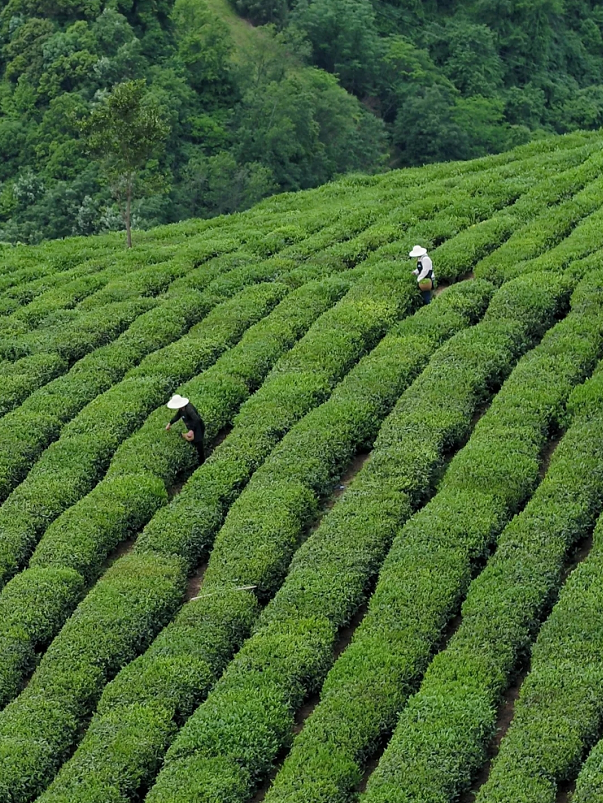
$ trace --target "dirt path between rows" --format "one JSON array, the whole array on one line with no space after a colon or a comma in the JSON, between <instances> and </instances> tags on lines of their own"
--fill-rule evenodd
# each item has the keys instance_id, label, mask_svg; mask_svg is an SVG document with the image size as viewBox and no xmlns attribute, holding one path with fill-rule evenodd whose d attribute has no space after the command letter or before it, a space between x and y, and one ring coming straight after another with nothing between
<instances>
[{"instance_id":1,"label":"dirt path between rows","mask_svg":"<svg viewBox=\"0 0 603 803\"><path fill-rule=\"evenodd\" d=\"M490 772L491 766L499 751L501 743L507 732L513 720L515 704L519 696L522 684L529 670L525 668L511 686L507 689L498 713L495 734L488 750L488 759L479 772L469 790L462 794L459 799L459 803L473 803L480 789L487 782ZM572 572L588 557L593 543L592 533L580 541L572 555L568 557L559 588L559 592ZM556 803L569 803L575 787L575 779L559 783L558 788ZM547 463L542 473L543 477L553 452L561 439L560 435L549 442L543 454ZM558 597L558 593L550 600L549 609L553 607ZM548 614L543 617L541 625L546 621Z\"/></svg>"},{"instance_id":2,"label":"dirt path between rows","mask_svg":"<svg viewBox=\"0 0 603 803\"><path fill-rule=\"evenodd\" d=\"M198 595L203 582L204 575L207 568L208 562L206 561L200 564L194 574L188 578L184 599L187 603L194 597Z\"/></svg>"},{"instance_id":3,"label":"dirt path between rows","mask_svg":"<svg viewBox=\"0 0 603 803\"><path fill-rule=\"evenodd\" d=\"M486 783L490 773L491 766L499 751L500 745L510 726L514 715L514 708L519 695L522 684L527 672L523 671L518 677L514 683L507 689L498 713L495 729L495 733L488 750L488 758L469 789L462 793L459 799L459 803L473 803L482 786Z\"/></svg>"}]
</instances>

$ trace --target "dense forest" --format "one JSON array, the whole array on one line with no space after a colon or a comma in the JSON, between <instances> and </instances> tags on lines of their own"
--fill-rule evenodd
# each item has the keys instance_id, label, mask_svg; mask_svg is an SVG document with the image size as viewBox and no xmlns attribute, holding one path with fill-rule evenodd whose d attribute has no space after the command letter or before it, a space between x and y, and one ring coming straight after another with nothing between
<instances>
[{"instance_id":1,"label":"dense forest","mask_svg":"<svg viewBox=\"0 0 603 803\"><path fill-rule=\"evenodd\" d=\"M312 187L348 171L372 171L497 152L537 137L584 128L598 128L603 122L603 2L591 0L231 0L91 0L1 0L0 21L0 241L36 243L44 239L121 229L124 225L111 183L91 151L86 122L120 84L137 79L145 80L142 102L162 116L167 136L142 171L133 210L133 226L142 228L195 216L204 217L244 209L271 193Z\"/></svg>"}]
</instances>

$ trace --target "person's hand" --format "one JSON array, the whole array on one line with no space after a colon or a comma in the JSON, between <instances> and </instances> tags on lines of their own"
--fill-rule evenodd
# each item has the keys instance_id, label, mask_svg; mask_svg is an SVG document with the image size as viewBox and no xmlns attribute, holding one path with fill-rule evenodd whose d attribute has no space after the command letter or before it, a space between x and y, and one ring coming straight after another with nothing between
<instances>
[{"instance_id":1,"label":"person's hand","mask_svg":"<svg viewBox=\"0 0 603 803\"><path fill-rule=\"evenodd\" d=\"M168 431L171 429L171 423L168 423L165 428L167 432Z\"/></svg>"}]
</instances>

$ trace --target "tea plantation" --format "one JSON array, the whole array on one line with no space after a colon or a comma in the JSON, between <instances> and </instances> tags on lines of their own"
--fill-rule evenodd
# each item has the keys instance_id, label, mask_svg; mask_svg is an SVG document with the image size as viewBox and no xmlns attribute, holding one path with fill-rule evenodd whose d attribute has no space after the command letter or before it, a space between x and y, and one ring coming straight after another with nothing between
<instances>
[{"instance_id":1,"label":"tea plantation","mask_svg":"<svg viewBox=\"0 0 603 803\"><path fill-rule=\"evenodd\" d=\"M0 803L353 803L558 803L603 803L603 552L603 137L595 132L539 141L498 156L341 180L316 190L275 196L245 213L136 232L132 251L116 234L0 250ZM165 405L174 392L190 398L204 419L207 460L201 465ZM424 307L407 253L418 243L428 248L440 287Z\"/></svg>"}]
</instances>

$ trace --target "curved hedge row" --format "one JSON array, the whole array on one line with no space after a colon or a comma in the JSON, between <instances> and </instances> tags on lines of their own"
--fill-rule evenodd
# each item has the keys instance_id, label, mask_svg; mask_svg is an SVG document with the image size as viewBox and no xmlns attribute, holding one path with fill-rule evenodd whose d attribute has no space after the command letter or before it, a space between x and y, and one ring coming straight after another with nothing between
<instances>
[{"instance_id":1,"label":"curved hedge row","mask_svg":"<svg viewBox=\"0 0 603 803\"><path fill-rule=\"evenodd\" d=\"M390 606L395 600L400 636L406 640L397 657L401 665L415 666L418 658L424 667L442 631L458 607L468 585L476 559L485 554L511 516L528 497L538 479L539 456L551 427L563 421L565 404L573 386L588 374L603 349L603 316L600 302L583 307L577 294L577 308L545 337L541 345L524 358L476 429L460 461L453 461L438 495L403 531L388 560L381 581ZM464 604L462 624L447 648L433 660L417 693L402 712L392 738L361 799L394 803L420 794L447 799L459 793L475 763L482 759L489 731L481 721L475 725L476 708L470 704L473 680L484 691L491 686L481 686L489 659L487 644L507 656L506 642L497 628L510 619L508 609L495 589L503 580L501 565L515 554L514 546L505 551L506 536L525 521L541 533L543 511L548 509L550 480L501 536L500 548L470 589L471 599ZM571 511L555 506L547 513L565 535L565 527L571 528ZM401 705L412 687L413 676L406 669L398 684ZM597 509L588 495L582 496L582 516ZM427 569L418 582L411 577L419 561ZM418 628L415 623L417 598L424 599ZM601 287L601 277L587 284L593 291ZM372 629L369 617L359 630ZM384 608L383 623L390 621L391 614ZM499 669L489 683L500 683ZM484 634L493 625L492 643ZM454 516L458 526L444 526ZM483 657L484 669L480 672L476 669ZM437 516L441 523L437 528L432 525ZM498 599L497 613L490 603ZM481 614L480 625L472 613ZM417 582L424 588L420 598Z\"/></svg>"},{"instance_id":2,"label":"curved hedge row","mask_svg":"<svg viewBox=\"0 0 603 803\"><path fill-rule=\"evenodd\" d=\"M543 206L550 208L598 178L601 161L595 148L588 146L579 150L560 153L545 169L541 169L537 177L530 173L523 176L527 181L525 190L512 205L502 209L491 217L480 222L473 220L474 226L462 235L443 244L433 253L439 279L450 280L450 271L467 272L473 270L476 264L488 259L486 255L492 252L497 255L505 251L506 242L509 238L513 241L518 227L522 226L540 214ZM497 212L492 208L491 213ZM497 261L498 257L491 257Z\"/></svg>"},{"instance_id":3,"label":"curved hedge row","mask_svg":"<svg viewBox=\"0 0 603 803\"><path fill-rule=\"evenodd\" d=\"M117 278L102 289L84 299L78 306L77 311L96 310L123 298L142 296L156 296L167 290L174 281L185 276L194 268L190 260L179 256L168 261L145 267L134 273ZM202 272L208 284L211 279L219 274L217 270L211 270L213 259L229 253L236 253L239 244L234 238L223 248L212 248L206 259L198 258L194 261L198 267L208 264L209 268Z\"/></svg>"},{"instance_id":4,"label":"curved hedge row","mask_svg":"<svg viewBox=\"0 0 603 803\"><path fill-rule=\"evenodd\" d=\"M0 417L19 406L31 393L64 373L68 370L68 363L63 357L56 353L42 353L41 353L12 362L6 360L0 363L0 370L2 377L2 384L0 388Z\"/></svg>"},{"instance_id":5,"label":"curved hedge row","mask_svg":"<svg viewBox=\"0 0 603 803\"><path fill-rule=\"evenodd\" d=\"M163 247L150 250L114 253L108 255L98 254L63 272L19 285L0 295L0 314L5 314L0 319L0 332L23 333L36 328L49 315L58 311L75 308L78 304L99 291L103 291L108 285L115 286L130 276L141 294L147 293L159 284L149 278L148 274L155 267L173 262L176 249ZM125 288L108 300L125 300L132 297L132 293L126 294ZM185 248L177 254L180 261L187 263L189 249ZM188 260L189 269L195 267L193 260ZM203 255L206 260L211 253Z\"/></svg>"},{"instance_id":6,"label":"curved hedge row","mask_svg":"<svg viewBox=\"0 0 603 803\"><path fill-rule=\"evenodd\" d=\"M278 282L249 287L233 298L216 307L171 349L166 347L150 355L124 379L96 398L80 412L64 430L61 437L47 449L22 483L11 495L0 509L0 583L4 583L23 566L44 529L67 508L74 504L93 488L105 472L114 451L158 405L165 402L181 381L209 367L222 352L236 343L248 327L254 324L286 295L288 289Z\"/></svg>"},{"instance_id":7,"label":"curved hedge row","mask_svg":"<svg viewBox=\"0 0 603 803\"><path fill-rule=\"evenodd\" d=\"M534 174L520 170L517 182L508 187L507 201L515 201L507 205L491 201L488 209L488 195L476 203L476 198L469 198L466 211L472 226L455 237L448 239L433 252L432 256L437 267L437 275L440 280L448 281L472 270L476 264L489 263L485 255L493 252L491 259L498 263L498 254L507 252L506 241L514 242L517 226L523 227L528 220L531 229L535 224L532 219L541 213L544 204L547 208L547 216L561 216L564 222L587 209L586 201L576 210L576 205L562 214L548 208L562 201L599 177L602 160L598 151L582 162L594 149L590 146L580 152L563 153L553 166L563 171L555 174L550 163L537 180ZM482 270L475 275L501 280L496 273ZM479 176L479 191L483 192L487 175ZM564 236L568 231L567 226L556 233L558 237ZM461 211L455 203L455 214ZM587 197L592 203L592 192ZM496 192L491 200L496 201ZM501 188L500 177L497 183ZM480 215L480 204L483 211Z\"/></svg>"},{"instance_id":8,"label":"curved hedge row","mask_svg":"<svg viewBox=\"0 0 603 803\"><path fill-rule=\"evenodd\" d=\"M600 732L603 703L602 651L603 637L601 614L603 607L601 545L601 525L595 531L595 544L588 557L574 572L561 592L560 600L545 623L533 648L531 670L522 686L511 727L503 740L488 781L477 796L480 801L514 800L556 803L560 783L574 779L586 751L592 746ZM602 798L601 772L594 770L596 758L590 757L579 779L573 800L594 802ZM598 444L602 420L599 415L595 426L585 426L582 436ZM599 448L596 460L590 460L595 473L603 460ZM551 555L556 563L560 557Z\"/></svg>"},{"instance_id":9,"label":"curved hedge row","mask_svg":"<svg viewBox=\"0 0 603 803\"><path fill-rule=\"evenodd\" d=\"M179 495L167 509L158 512L137 541L136 550L182 555L190 567L194 567L215 536L229 507L257 468L261 465L281 438L312 409L326 400L335 386L363 353L369 349L395 320L415 308L417 302L414 284L395 267L368 271L362 280L335 309L316 324L303 341L277 364L262 387L244 404L235 420L235 428L205 465L194 473ZM369 320L372 330L364 330Z\"/></svg>"},{"instance_id":10,"label":"curved hedge row","mask_svg":"<svg viewBox=\"0 0 603 803\"><path fill-rule=\"evenodd\" d=\"M268 609L258 631L227 670L204 705L193 715L168 752L166 764L148 800L211 799L203 790L210 785L217 797L228 802L246 800L257 779L266 773L279 752L290 740L294 712L306 694L318 685L327 670L336 630L361 600L362 586L355 601L351 596L353 586L336 584L329 601L333 619L326 612L323 601L312 617L307 608L315 599L307 577L293 574L290 587L286 583L281 597ZM401 409L380 437L374 464L395 481L398 492L404 489L402 518L407 518L411 508L417 506L428 492L430 467L438 463L447 442L459 442L471 424L471 412L483 392L487 395L487 382L494 386L540 333L549 326L566 292L559 282L555 288L538 288L532 278L503 288L491 303L485 322L457 337L443 349L442 361L401 402ZM444 397L440 409L432 396L451 364L468 365L457 381L450 381L450 398ZM258 582L258 578L234 576L238 582ZM333 583L333 576L327 573L321 591ZM384 475L378 474L368 482L380 486ZM299 788L298 768L293 771L294 788ZM345 556L339 555L333 561L341 569ZM417 433L421 425L431 434L426 437ZM208 569L204 586L210 590ZM337 602L337 590L345 596ZM214 547L209 567L217 554ZM358 545L361 555L368 549ZM451 403L456 394L458 406Z\"/></svg>"},{"instance_id":11,"label":"curved hedge row","mask_svg":"<svg viewBox=\"0 0 603 803\"><path fill-rule=\"evenodd\" d=\"M545 189L545 193L533 193L534 207L526 203L526 210L532 213L527 218L520 216L518 221L520 225L503 245L478 262L475 268L475 275L499 283L517 275L516 266L521 265L525 269L525 263L535 258L567 237L575 225L597 208L597 190L600 186L599 178L602 162L600 154L596 153L576 168L567 170L550 179L547 188L545 182L540 189Z\"/></svg>"},{"instance_id":12,"label":"curved hedge row","mask_svg":"<svg viewBox=\"0 0 603 803\"><path fill-rule=\"evenodd\" d=\"M286 276L281 265L270 261L238 265L239 256L234 264L229 260L230 270L213 278L214 267L207 263L185 278L188 283L175 287L158 307L141 316L114 342L93 352L77 362L68 373L35 392L19 407L0 420L0 501L4 500L25 475L38 456L58 435L64 425L97 396L122 379L130 367L146 357L145 371L153 360L159 364L165 359L167 344L171 344L173 353L178 351L180 341L192 325L202 320L213 307L249 285ZM20 432L30 426L32 419L36 421L35 431L24 441ZM205 286L205 291L201 292L190 286L193 281ZM204 284L207 272L213 277L209 284ZM175 366L170 372L177 377L181 374ZM178 382L193 375L185 373Z\"/></svg>"},{"instance_id":13,"label":"curved hedge row","mask_svg":"<svg viewBox=\"0 0 603 803\"><path fill-rule=\"evenodd\" d=\"M171 245L152 244L128 251L121 248L103 246L102 242L103 238L99 238L87 248L82 246L82 241L72 240L47 244L31 250L34 255L34 264L24 269L21 275L21 281L15 281L17 273L3 274L0 278L0 314L13 313L31 303L53 288L57 289L78 278L86 276L110 265L121 271L122 275L134 272L142 268L171 259L180 250L175 243ZM22 249L11 249L9 253L18 252Z\"/></svg>"},{"instance_id":14,"label":"curved hedge row","mask_svg":"<svg viewBox=\"0 0 603 803\"><path fill-rule=\"evenodd\" d=\"M138 551L117 561L93 588L46 652L26 689L0 715L0 801L25 801L45 789L81 731L81 727L107 681L126 663L143 650L158 630L172 618L182 597L187 565L181 557ZM318 321L301 341L274 368L277 378L287 378L284 368L298 380L303 364L324 393L374 344L388 327L417 301L413 282L404 283L391 271L373 272ZM118 449L106 478L93 492L99 505L102 493L109 504L113 488L124 481L130 485L121 499L125 508L119 521L93 520L83 535L93 546L97 538L108 549L124 534L124 517L132 530L139 528L166 499L165 486L173 482L180 466L188 465L191 452L164 431L165 410L159 410L137 434ZM206 465L220 465L217 450ZM83 504L80 513L82 524L89 515ZM249 400L255 403L261 391Z\"/></svg>"},{"instance_id":15,"label":"curved hedge row","mask_svg":"<svg viewBox=\"0 0 603 803\"><path fill-rule=\"evenodd\" d=\"M441 593L453 611L455 597L462 589L461 578L454 574L447 579L438 562L449 554L450 540L477 539L484 525L488 508L480 493L471 493L474 483L481 490L488 485L478 471L491 469L493 445L501 434L498 428L507 402L520 403L531 374L538 377L537 362L547 363L546 351L554 352L558 336L555 331L568 324L564 321L548 334L540 347L523 358L479 424L467 447L454 458L443 482L443 488L429 504L400 530L382 572L368 611L350 646L334 665L323 687L321 701L306 723L266 799L318 801L325 795L332 801L346 801L361 777L363 764L395 722L396 714L426 663L449 614L449 608L442 612ZM512 460L500 446L497 455L502 488ZM405 484L404 492L421 496L424 482L420 473ZM548 283L551 279L536 275L521 280L531 284ZM577 349L577 360L585 371L586 357ZM597 341L591 332L591 362ZM416 448L420 455L425 450L419 436ZM471 483L466 493L455 486ZM517 447L512 441L506 445L510 451ZM542 426L542 417L531 425ZM483 538L488 539L490 531L487 526ZM469 521L473 523L471 530L465 534ZM451 590L446 598L447 583ZM552 414L548 407L543 414Z\"/></svg>"},{"instance_id":16,"label":"curved hedge row","mask_svg":"<svg viewBox=\"0 0 603 803\"><path fill-rule=\"evenodd\" d=\"M66 318L57 316L58 311L72 310L76 303L108 283L112 277L123 273L123 266L103 267L102 263L94 262L90 267L94 272L79 277L65 285L59 282L25 306L19 305L15 313L5 318L0 318L0 331L3 336L23 334L48 323L48 317L52 316L50 333L51 343L39 337L35 354L22 357L13 362L5 359L2 364L2 386L0 390L0 416L15 408L35 390L68 370L69 360L73 360L79 351L87 351L102 333L88 332L84 342L80 336L79 348L74 349L68 338L63 335L60 327L65 324L71 325L71 334L77 334L72 315ZM96 318L89 314L84 316L84 323L91 320L94 325ZM45 329L44 337L48 336L49 329ZM103 310L103 317L107 317L107 310ZM117 305L118 312L123 307Z\"/></svg>"},{"instance_id":17,"label":"curved hedge row","mask_svg":"<svg viewBox=\"0 0 603 803\"><path fill-rule=\"evenodd\" d=\"M526 346L525 333L493 319L455 337L437 353L420 379L405 393L381 431L373 456L352 486L296 556L287 580L261 617L255 634L246 644L203 705L175 741L150 800L208 799L206 790L210 775L212 792L225 801L245 800L257 779L267 772L276 756L290 740L294 712L305 695L319 686L331 660L331 652L337 629L352 616L393 535L397 521L408 517L411 509L427 491L444 449L461 440L471 424L471 412L487 392L484 382L496 381ZM421 489L410 498L399 489L407 489L421 476ZM429 408L429 431L417 439L417 427L425 424L425 410ZM426 317L423 340L435 321ZM517 288L508 288L501 292L509 299Z\"/></svg>"},{"instance_id":18,"label":"curved hedge row","mask_svg":"<svg viewBox=\"0 0 603 803\"><path fill-rule=\"evenodd\" d=\"M569 267L572 263L603 247L603 237L600 232L603 224L603 209L599 208L581 221L575 227L568 236L554 248L528 263L527 268L539 270L562 270ZM522 265L516 267L516 271L522 271L526 266Z\"/></svg>"},{"instance_id":19,"label":"curved hedge row","mask_svg":"<svg viewBox=\"0 0 603 803\"><path fill-rule=\"evenodd\" d=\"M531 174L529 181L525 174L525 165L513 164L507 166L484 171L476 176L457 176L422 187L417 199L399 213L390 215L392 223L388 231L388 221L380 213L378 221L352 242L339 244L321 253L321 259L337 258L349 264L368 257L367 265L382 259L401 258L405 260L412 246L420 239L428 248L449 239L456 240L466 228L511 205L524 193L531 193L540 182L538 176ZM465 271L463 267L444 264L438 267L438 276L441 269L449 280L457 278ZM491 249L497 241L486 235L481 246L483 250ZM550 163L541 165L543 177L547 176L555 169ZM564 154L559 161L575 161L576 155L570 154L571 158ZM399 231L396 239L396 226L402 227L405 223L408 229ZM578 158L584 158L585 154L580 154Z\"/></svg>"},{"instance_id":20,"label":"curved hedge row","mask_svg":"<svg viewBox=\"0 0 603 803\"><path fill-rule=\"evenodd\" d=\"M517 262L512 259L506 269L505 281L529 271L555 271L570 270L572 265L603 249L603 237L601 230L603 223L603 210L599 208L600 193L603 186L603 182L595 182L584 191L593 189L592 202L595 209L586 216L581 216L580 221L573 221L572 225L577 222L564 239L559 242L556 238L551 242L553 223L548 215L543 215L544 224L536 228L530 227L530 237L523 236L521 249L528 258L523 262ZM496 282L495 272L490 268L483 270L479 264L475 274ZM565 217L565 211L560 207L558 217ZM532 249L526 247L526 240L532 240ZM594 267L600 267L600 260L595 262ZM575 204L573 200L568 203L570 207ZM502 274L503 266L499 266Z\"/></svg>"},{"instance_id":21,"label":"curved hedge row","mask_svg":"<svg viewBox=\"0 0 603 803\"><path fill-rule=\"evenodd\" d=\"M9 339L5 344L14 358L24 351L56 352L42 361L38 353L20 358L10 369L8 383L0 389L0 416L23 402L27 396L47 382L68 370L69 364L99 345L93 338L94 331L87 335L85 330L86 322L90 321L93 327L97 320L111 319L112 309L121 309L127 299L140 295L155 294L162 291L169 283L168 298L188 289L205 290L213 283L211 290L214 294L227 296L234 293L234 289L224 292L225 275L237 276L246 265L256 261L252 256L236 252L213 258L204 263L207 252L194 254L190 247L178 258L177 265L158 270L156 265L123 277L104 288L101 296L88 296L86 309L71 310L59 316L51 316L52 328L39 328L23 337ZM239 284L240 289L254 279L248 273ZM51 369L40 370L40 363L53 365Z\"/></svg>"},{"instance_id":22,"label":"curved hedge row","mask_svg":"<svg viewBox=\"0 0 603 803\"><path fill-rule=\"evenodd\" d=\"M10 314L20 307L27 304L52 287L59 287L77 277L85 275L90 271L95 272L105 259L113 257L114 248L103 247L99 242L94 249L79 249L75 260L64 266L60 264L61 258L44 257L44 249L10 249L8 257L6 251L0 252L3 256L2 273L0 277L0 314ZM33 265L23 265L10 270L10 255L16 253L27 254L26 262L33 262ZM49 243L50 247L57 251L57 243Z\"/></svg>"},{"instance_id":23,"label":"curved hedge row","mask_svg":"<svg viewBox=\"0 0 603 803\"><path fill-rule=\"evenodd\" d=\"M40 294L34 294L33 298L21 300L0 297L0 332L22 333L35 328L49 315L60 310L71 309L87 296L102 288L121 271L123 276L124 269L121 264L106 264L106 260L92 260L80 265L77 269L70 271L70 275L54 277L51 286L45 286Z\"/></svg>"},{"instance_id":24,"label":"curved hedge row","mask_svg":"<svg viewBox=\"0 0 603 803\"><path fill-rule=\"evenodd\" d=\"M140 784L139 777L150 778L175 726L172 717L179 721L184 712L189 713L225 664L233 649L249 631L254 610L242 595L231 597L211 594L202 601L186 606L173 624L156 641L147 653L123 671L106 690L101 700L100 715L74 758L47 793L48 799L66 799L77 784L81 794L82 770L86 766L86 789L102 788L108 777L113 777L118 766L121 794L127 799ZM489 286L476 286L453 289L428 308L407 319L382 341L346 378L327 402L308 416L283 440L279 451L301 453L307 459L309 421L319 426L322 434L312 450L321 449L331 441L330 450L340 438L369 438L397 396L424 364L436 342L444 340L479 316L491 292ZM139 722L148 719L150 725L144 752L136 749L124 752L119 747L135 720ZM106 721L113 722L114 737L101 742L98 734L107 732ZM239 507L249 505L258 495L243 493ZM336 412L340 420L350 421L346 428L331 428ZM195 641L195 661L182 651ZM303 521L290 520L287 532L292 533ZM283 518L275 504L271 515L280 523ZM244 543L236 551L239 556L247 550ZM188 670L182 674L183 661L188 662ZM224 532L233 519L229 515ZM357 424L352 427L350 416Z\"/></svg>"},{"instance_id":25,"label":"curved hedge row","mask_svg":"<svg viewBox=\"0 0 603 803\"><path fill-rule=\"evenodd\" d=\"M557 449L546 478L522 515L516 519L503 535L498 552L465 604L472 641L480 634L481 661L472 669L486 689L466 689L466 694L481 720L480 729L493 730L498 700L519 658L524 654L542 618L563 581L564 565L574 544L590 532L603 505L603 445L600 434L603 423L603 371L583 388L591 400L585 415L582 398L575 399L574 412L577 419ZM549 618L545 622L532 649L531 664L514 709L514 718L491 768L489 779L475 799L479 801L556 801L559 783L574 778L583 756L598 736L603 710L602 638L603 568L600 542L603 519L595 530L593 547L585 560L571 573ZM504 599L506 609L503 616L495 607ZM593 801L583 786L582 798ZM546 527L546 539L542 538L543 520Z\"/></svg>"},{"instance_id":26,"label":"curved hedge row","mask_svg":"<svg viewBox=\"0 0 603 803\"><path fill-rule=\"evenodd\" d=\"M348 268L366 260L366 265L374 265L385 259L402 258L406 261L409 251L418 239L429 246L456 236L473 223L512 203L534 183L526 179L524 168L516 163L504 168L504 177L500 168L484 171L478 176L458 176L419 186L406 193L407 203L403 203L398 192L388 194L395 202L393 211L388 214L382 198L378 207L363 209L352 216L357 226L362 220L364 229L353 238L343 238L325 249L320 231L316 236L323 250L304 265L304 272L315 265L339 270ZM299 257L300 249L299 244L283 252L282 256ZM460 276L463 271L450 266L450 279ZM542 172L548 174L554 170L552 164L542 165ZM484 243L483 248L493 248L495 243Z\"/></svg>"},{"instance_id":27,"label":"curved hedge row","mask_svg":"<svg viewBox=\"0 0 603 803\"><path fill-rule=\"evenodd\" d=\"M76 363L66 375L59 377L33 393L21 406L5 415L0 422L0 501L4 500L15 486L20 482L39 455L59 434L63 426L98 395L123 378L130 365L137 362L147 354L182 336L190 326L216 305L217 299L204 297L200 293L183 295L169 300L137 318L134 322L116 341L95 351ZM22 436L23 431L29 432L26 440ZM31 425L34 420L37 426L32 430Z\"/></svg>"},{"instance_id":28,"label":"curved hedge row","mask_svg":"<svg viewBox=\"0 0 603 803\"><path fill-rule=\"evenodd\" d=\"M78 602L78 593L99 574L108 550L125 535L132 524L124 514L128 507L116 495L113 504L103 504L102 486L50 525L34 552L28 569L13 578L0 595L0 707L4 706L20 689L23 679L33 669L35 656L56 634ZM310 283L286 297L269 315L246 331L238 345L225 354L195 382L194 393L195 402L204 416L208 444L231 421L238 407L258 386L276 360L301 337L314 321L340 298L349 285L339 279L314 284ZM88 416L80 414L63 434L66 458L73 458L81 454L84 446L95 449L100 456L117 447L116 436L124 438L124 429L135 425L136 418L147 413L139 398L139 383L125 380L119 393L108 392L101 406L98 399L91 407ZM267 298L254 293L246 310L238 302L236 312L240 315L251 308L255 317L267 304ZM98 531L88 532L92 519L103 516L108 542L100 540ZM27 481L30 493L36 493L30 482L34 474L43 481L47 470L43 456ZM81 482L81 461L74 471ZM227 324L226 310L221 310L222 325ZM124 490L129 489L133 483L127 482ZM61 588L68 595L65 600L61 593ZM279 289L272 285L271 293Z\"/></svg>"},{"instance_id":29,"label":"curved hedge row","mask_svg":"<svg viewBox=\"0 0 603 803\"><path fill-rule=\"evenodd\" d=\"M574 803L600 803L603 798L603 741L600 740L593 748L578 775L573 799ZM601 576L600 555L601 520L594 533L596 554L593 558L592 570L595 577L595 585L589 586L590 598L586 603L589 614L587 620L591 630L586 634L590 643L584 646L584 653L592 655L592 636L596 638L597 644L601 644L601 635L599 631L601 603ZM587 691L587 697L593 694L593 667L591 662L585 671L587 677L591 677L591 687ZM601 705L600 695L597 695L598 713L598 720L596 728L596 736L601 737L600 720L601 713L600 709ZM590 732L588 742L592 742L593 731ZM597 676L597 684L596 689L600 688L600 680ZM596 611L592 611L593 602L596 606ZM583 744L579 744L579 749L583 749ZM587 716L592 712L586 709ZM585 707L582 701L583 711Z\"/></svg>"},{"instance_id":30,"label":"curved hedge row","mask_svg":"<svg viewBox=\"0 0 603 803\"><path fill-rule=\"evenodd\" d=\"M404 713L395 747L400 775L390 782L400 781L402 771L411 769L422 791L451 801L467 786L487 756L488 743L494 731L500 697L510 679L518 658L525 652L542 615L561 580L564 559L574 541L586 534L603 502L600 441L596 434L602 420L600 410L590 421L582 417L571 428L556 451L546 478L522 514L514 519L500 538L499 548L481 576L473 584L463 608L463 623L444 653L437 657L428 671L422 689ZM523 728L494 765L493 774L476 799L481 800L555 801L557 789L553 779L563 777L579 757L584 746L576 737L581 715L590 714L588 726L593 727L592 709L568 706L555 718L550 714L533 733ZM541 701L531 700L537 710L551 704L556 694L560 704L570 702L563 695L575 676L564 661L561 687L540 688ZM417 789L405 778L400 785L400 799L407 800ZM420 740L423 757L399 761ZM397 800L385 786L375 800ZM560 757L564 746L568 753Z\"/></svg>"},{"instance_id":31,"label":"curved hedge row","mask_svg":"<svg viewBox=\"0 0 603 803\"><path fill-rule=\"evenodd\" d=\"M158 303L154 298L139 298L115 302L92 312L78 314L76 311L66 311L55 320L50 325L18 337L0 338L0 355L4 360L15 361L42 352L53 352L59 354L69 365L81 358L90 351L114 340L139 315L147 311Z\"/></svg>"}]
</instances>

